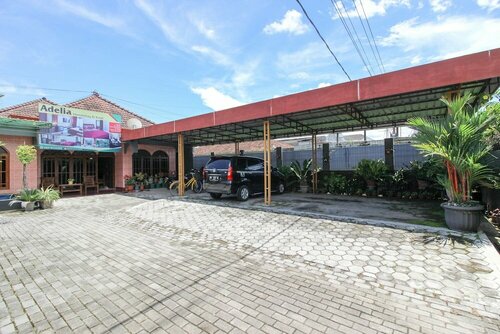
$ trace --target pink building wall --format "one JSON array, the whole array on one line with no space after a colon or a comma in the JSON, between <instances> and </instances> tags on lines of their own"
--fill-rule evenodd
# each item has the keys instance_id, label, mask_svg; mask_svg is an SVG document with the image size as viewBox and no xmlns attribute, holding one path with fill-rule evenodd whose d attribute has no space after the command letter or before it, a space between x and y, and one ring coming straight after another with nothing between
<instances>
[{"instance_id":1,"label":"pink building wall","mask_svg":"<svg viewBox=\"0 0 500 334\"><path fill-rule=\"evenodd\" d=\"M122 151L115 154L115 188L122 188L125 186L124 181L124 175L132 175L132 152L129 147L125 154L125 150L122 145ZM168 155L169 159L169 173L176 173L176 149L173 147L159 146L138 144L138 149L144 150L148 151L151 155L158 150L163 151Z\"/></svg>"},{"instance_id":2,"label":"pink building wall","mask_svg":"<svg viewBox=\"0 0 500 334\"><path fill-rule=\"evenodd\" d=\"M9 153L9 188L0 190L0 194L9 194L19 192L22 188L22 165L17 159L15 152L16 148L20 145L33 143L33 137L0 135L0 141L5 144L3 148ZM115 188L124 188L124 175L132 175L132 153L130 149L125 153L123 147L121 152L115 153ZM27 166L27 170L28 188L38 188L41 181L41 156L42 150L38 150L37 159ZM159 150L163 151L169 156L169 173L176 173L176 149L172 147L145 145L139 144L138 148L147 151L151 154Z\"/></svg>"},{"instance_id":3,"label":"pink building wall","mask_svg":"<svg viewBox=\"0 0 500 334\"><path fill-rule=\"evenodd\" d=\"M22 182L22 173L23 167L17 158L15 151L18 146L26 144L30 146L33 142L33 138L24 136L14 136L0 135L0 141L4 143L3 149L7 150L9 154L9 188L0 190L0 194L18 193L23 187ZM40 151L36 160L27 166L27 179L29 188L36 188L39 182L38 181L39 176L38 172L39 170Z\"/></svg>"}]
</instances>

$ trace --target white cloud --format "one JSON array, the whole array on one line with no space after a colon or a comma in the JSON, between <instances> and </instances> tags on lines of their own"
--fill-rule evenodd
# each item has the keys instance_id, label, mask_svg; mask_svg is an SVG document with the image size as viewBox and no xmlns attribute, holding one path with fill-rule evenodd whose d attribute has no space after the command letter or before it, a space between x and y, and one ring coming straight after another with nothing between
<instances>
[{"instance_id":1,"label":"white cloud","mask_svg":"<svg viewBox=\"0 0 500 334\"><path fill-rule=\"evenodd\" d=\"M500 0L477 0L477 3L481 8L486 9L489 11L492 11L500 8Z\"/></svg>"},{"instance_id":2,"label":"white cloud","mask_svg":"<svg viewBox=\"0 0 500 334\"><path fill-rule=\"evenodd\" d=\"M238 89L243 87L252 86L255 82L255 74L260 63L259 59L256 58L242 65L238 65L234 66L233 73L231 80L233 85Z\"/></svg>"},{"instance_id":3,"label":"white cloud","mask_svg":"<svg viewBox=\"0 0 500 334\"><path fill-rule=\"evenodd\" d=\"M447 9L453 5L452 0L429 0L431 7L434 12L443 12L447 10Z\"/></svg>"},{"instance_id":4,"label":"white cloud","mask_svg":"<svg viewBox=\"0 0 500 334\"><path fill-rule=\"evenodd\" d=\"M331 56L322 44L314 42L309 44L304 47L300 48L300 50L288 53L283 53L278 55L277 67L281 69L289 71L293 70L294 73L305 72L310 68L321 67L326 63L331 62Z\"/></svg>"},{"instance_id":5,"label":"white cloud","mask_svg":"<svg viewBox=\"0 0 500 334\"><path fill-rule=\"evenodd\" d=\"M221 92L214 87L208 87L204 88L198 87L192 87L191 89L193 93L199 95L202 100L203 104L215 111L226 109L238 106L243 105L243 103Z\"/></svg>"},{"instance_id":6,"label":"white cloud","mask_svg":"<svg viewBox=\"0 0 500 334\"><path fill-rule=\"evenodd\" d=\"M317 88L322 88L327 87L333 85L330 83L326 82L322 82L318 84Z\"/></svg>"},{"instance_id":7,"label":"white cloud","mask_svg":"<svg viewBox=\"0 0 500 334\"><path fill-rule=\"evenodd\" d=\"M426 52L428 60L436 60L449 58L490 49L496 48L500 46L500 39L496 38L500 33L500 18L472 17L467 17L458 16L454 17L448 17L440 21L419 23L417 18L401 22L391 27L389 35L380 40L380 45L385 46L395 46L404 50L403 51L415 53L417 51L421 54Z\"/></svg>"},{"instance_id":8,"label":"white cloud","mask_svg":"<svg viewBox=\"0 0 500 334\"><path fill-rule=\"evenodd\" d=\"M69 2L64 0L57 0L56 3L59 7L65 11L73 14L83 18L117 30L122 30L126 26L124 21L120 18L107 15L93 11L87 8L74 3Z\"/></svg>"},{"instance_id":9,"label":"white cloud","mask_svg":"<svg viewBox=\"0 0 500 334\"><path fill-rule=\"evenodd\" d=\"M411 64L413 65L417 65L421 63L422 61L422 57L419 55L417 55L413 57L410 61Z\"/></svg>"},{"instance_id":10,"label":"white cloud","mask_svg":"<svg viewBox=\"0 0 500 334\"><path fill-rule=\"evenodd\" d=\"M411 4L409 0L379 0L378 2L373 0L355 0L356 5L358 9L358 12L353 4L351 8L344 8L342 1L337 1L336 4L343 13L351 17L355 17L359 16L364 17L363 8L368 18L379 15L383 16L387 13L387 9L391 7L405 6L409 8ZM337 16L333 17L337 19Z\"/></svg>"},{"instance_id":11,"label":"white cloud","mask_svg":"<svg viewBox=\"0 0 500 334\"><path fill-rule=\"evenodd\" d=\"M346 78L335 64L331 55L321 42L313 42L301 48L297 51L279 54L275 65L280 75L287 78L295 81L295 83L308 83L309 87L311 83L322 82L332 82L336 83L345 81ZM346 44L336 44L336 54L341 57L350 50L346 40Z\"/></svg>"},{"instance_id":12,"label":"white cloud","mask_svg":"<svg viewBox=\"0 0 500 334\"><path fill-rule=\"evenodd\" d=\"M311 75L308 73L304 71L299 71L301 72L294 72L289 74L288 76L290 79L297 80L307 80L311 78Z\"/></svg>"},{"instance_id":13,"label":"white cloud","mask_svg":"<svg viewBox=\"0 0 500 334\"><path fill-rule=\"evenodd\" d=\"M282 32L298 35L305 33L308 29L308 26L302 22L302 14L295 10L288 10L280 21L273 22L267 25L263 29L264 33L271 35L271 34L284 33Z\"/></svg>"},{"instance_id":14,"label":"white cloud","mask_svg":"<svg viewBox=\"0 0 500 334\"><path fill-rule=\"evenodd\" d=\"M214 29L208 27L204 21L198 20L193 19L192 21L195 26L201 34L207 38L207 39L214 40L216 39L216 33Z\"/></svg>"},{"instance_id":15,"label":"white cloud","mask_svg":"<svg viewBox=\"0 0 500 334\"><path fill-rule=\"evenodd\" d=\"M176 43L181 44L181 39L179 38L175 29L168 20L167 21L163 15L161 15L161 11L148 1L146 0L135 0L134 2L137 8L139 8L162 32L166 38L172 42Z\"/></svg>"},{"instance_id":16,"label":"white cloud","mask_svg":"<svg viewBox=\"0 0 500 334\"><path fill-rule=\"evenodd\" d=\"M41 89L32 87L29 85L16 85L4 80L0 80L0 95L25 95L29 96L42 97L47 96L46 92Z\"/></svg>"},{"instance_id":17,"label":"white cloud","mask_svg":"<svg viewBox=\"0 0 500 334\"><path fill-rule=\"evenodd\" d=\"M232 62L229 57L220 52L208 47L199 45L195 45L191 47L191 50L208 57L210 59L217 64L225 66L232 66Z\"/></svg>"}]
</instances>

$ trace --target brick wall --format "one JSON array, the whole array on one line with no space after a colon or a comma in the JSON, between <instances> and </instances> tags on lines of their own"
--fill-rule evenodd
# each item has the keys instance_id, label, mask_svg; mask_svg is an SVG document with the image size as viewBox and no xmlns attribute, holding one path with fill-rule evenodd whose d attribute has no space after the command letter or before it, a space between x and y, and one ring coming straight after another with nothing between
<instances>
[{"instance_id":1,"label":"brick wall","mask_svg":"<svg viewBox=\"0 0 500 334\"><path fill-rule=\"evenodd\" d=\"M7 150L9 154L9 189L5 190L0 190L0 194L18 193L22 188L22 173L23 167L17 158L15 152L16 148L20 145L33 143L33 137L17 136L12 136L0 135L0 139L5 145L3 148ZM38 184L38 171L40 152L39 153L37 159L29 165L27 167L27 172L28 188L36 188Z\"/></svg>"}]
</instances>

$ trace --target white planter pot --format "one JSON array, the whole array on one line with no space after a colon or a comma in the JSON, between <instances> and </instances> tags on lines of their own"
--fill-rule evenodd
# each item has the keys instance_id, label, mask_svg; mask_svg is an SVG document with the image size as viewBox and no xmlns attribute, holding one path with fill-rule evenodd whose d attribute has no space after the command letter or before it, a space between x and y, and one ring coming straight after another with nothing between
<instances>
[{"instance_id":1,"label":"white planter pot","mask_svg":"<svg viewBox=\"0 0 500 334\"><path fill-rule=\"evenodd\" d=\"M21 208L25 210L23 211L33 211L35 207L35 202L21 202Z\"/></svg>"}]
</instances>

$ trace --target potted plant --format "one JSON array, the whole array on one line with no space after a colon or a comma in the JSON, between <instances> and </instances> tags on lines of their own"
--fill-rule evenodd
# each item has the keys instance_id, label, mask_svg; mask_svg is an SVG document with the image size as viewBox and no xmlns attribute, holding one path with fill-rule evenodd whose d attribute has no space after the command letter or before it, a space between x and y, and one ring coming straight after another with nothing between
<instances>
[{"instance_id":1,"label":"potted plant","mask_svg":"<svg viewBox=\"0 0 500 334\"><path fill-rule=\"evenodd\" d=\"M126 192L130 192L134 190L134 186L136 181L135 181L134 177L133 177L129 175L125 175L124 177L125 185L126 186L125 189Z\"/></svg>"},{"instance_id":2,"label":"potted plant","mask_svg":"<svg viewBox=\"0 0 500 334\"><path fill-rule=\"evenodd\" d=\"M72 178L68 178L67 180L69 185L73 185L75 180Z\"/></svg>"},{"instance_id":3,"label":"potted plant","mask_svg":"<svg viewBox=\"0 0 500 334\"><path fill-rule=\"evenodd\" d=\"M443 119L430 119L419 117L410 119L408 124L419 132L415 136L415 147L420 150L427 156L436 157L446 169L446 174L438 177L438 181L445 189L449 201L440 205L444 208L446 224L452 229L463 231L477 231L484 206L477 202L472 200L472 190L475 185L490 183L493 177L492 170L484 163L484 159L488 156L492 148L486 141L486 135L498 115L494 115L489 108L476 109L470 106L469 102L472 98L470 93L452 100L441 99L448 109L448 113Z\"/></svg>"},{"instance_id":4,"label":"potted plant","mask_svg":"<svg viewBox=\"0 0 500 334\"><path fill-rule=\"evenodd\" d=\"M444 173L444 169L440 166L439 162L436 162L433 158L422 161L411 161L408 170L409 173L414 179L416 181L418 190L422 191L428 188L432 182L433 178L436 178L437 175Z\"/></svg>"},{"instance_id":5,"label":"potted plant","mask_svg":"<svg viewBox=\"0 0 500 334\"><path fill-rule=\"evenodd\" d=\"M137 173L134 175L135 183L135 190L138 191L138 190L143 191L144 189L145 174L143 173Z\"/></svg>"},{"instance_id":6,"label":"potted plant","mask_svg":"<svg viewBox=\"0 0 500 334\"><path fill-rule=\"evenodd\" d=\"M299 183L300 191L302 193L307 193L308 189L307 179L309 175L311 172L310 168L312 161L311 159L307 160L307 159L303 161L302 166L297 159L296 161L295 161L291 163L290 168Z\"/></svg>"},{"instance_id":7,"label":"potted plant","mask_svg":"<svg viewBox=\"0 0 500 334\"><path fill-rule=\"evenodd\" d=\"M33 211L35 207L35 203L40 200L41 196L40 195L40 191L37 189L22 189L18 195L16 195L15 199L10 202L9 205L13 205L17 203L21 203L21 208L25 211Z\"/></svg>"},{"instance_id":8,"label":"potted plant","mask_svg":"<svg viewBox=\"0 0 500 334\"><path fill-rule=\"evenodd\" d=\"M37 151L34 145L21 145L16 148L16 156L23 166L23 189L28 189L26 170L27 166L35 160L37 156Z\"/></svg>"},{"instance_id":9,"label":"potted plant","mask_svg":"<svg viewBox=\"0 0 500 334\"><path fill-rule=\"evenodd\" d=\"M356 172L359 176L365 180L367 187L368 192L374 192L377 185L380 181L382 181L387 172L387 168L385 164L382 160L372 160L364 159L359 162L357 167Z\"/></svg>"},{"instance_id":10,"label":"potted plant","mask_svg":"<svg viewBox=\"0 0 500 334\"><path fill-rule=\"evenodd\" d=\"M41 208L44 209L52 208L53 206L54 201L60 199L60 195L59 191L54 189L52 185L51 185L46 188L42 187L40 191L39 192L39 199Z\"/></svg>"}]
</instances>

